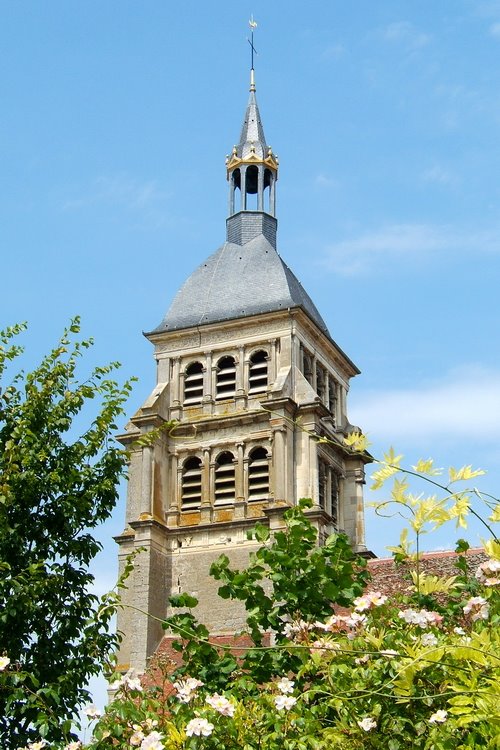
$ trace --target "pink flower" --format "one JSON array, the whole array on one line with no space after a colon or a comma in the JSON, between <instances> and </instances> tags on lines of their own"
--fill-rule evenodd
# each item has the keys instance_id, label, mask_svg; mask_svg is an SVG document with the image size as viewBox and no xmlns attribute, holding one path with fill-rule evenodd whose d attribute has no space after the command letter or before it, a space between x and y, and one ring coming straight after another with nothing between
<instances>
[{"instance_id":1,"label":"pink flower","mask_svg":"<svg viewBox=\"0 0 500 750\"><path fill-rule=\"evenodd\" d=\"M430 625L440 625L443 619L442 616L435 612L423 609L419 610L414 610L410 608L405 610L400 611L398 616L409 624L413 624L418 626L422 629L426 629Z\"/></svg>"},{"instance_id":2,"label":"pink flower","mask_svg":"<svg viewBox=\"0 0 500 750\"><path fill-rule=\"evenodd\" d=\"M475 575L478 580L486 586L495 586L500 584L500 561L492 559L489 560L479 565Z\"/></svg>"},{"instance_id":3,"label":"pink flower","mask_svg":"<svg viewBox=\"0 0 500 750\"><path fill-rule=\"evenodd\" d=\"M464 606L463 609L464 614L467 614L471 613L471 617L472 621L476 621L480 619L487 620L489 616L489 605L487 600L480 596L475 597L471 597Z\"/></svg>"},{"instance_id":4,"label":"pink flower","mask_svg":"<svg viewBox=\"0 0 500 750\"><path fill-rule=\"evenodd\" d=\"M235 711L235 705L226 698L216 693L211 696L206 697L206 702L215 710L222 715L232 717Z\"/></svg>"},{"instance_id":5,"label":"pink flower","mask_svg":"<svg viewBox=\"0 0 500 750\"><path fill-rule=\"evenodd\" d=\"M377 591L372 592L366 592L362 597L357 597L354 601L354 606L357 611L361 612L365 611L374 607L382 606L387 600L387 596L382 594Z\"/></svg>"},{"instance_id":6,"label":"pink flower","mask_svg":"<svg viewBox=\"0 0 500 750\"><path fill-rule=\"evenodd\" d=\"M203 686L203 682L195 678L187 678L173 683L173 687L177 690L179 700L184 703L190 702L194 695L198 687Z\"/></svg>"}]
</instances>

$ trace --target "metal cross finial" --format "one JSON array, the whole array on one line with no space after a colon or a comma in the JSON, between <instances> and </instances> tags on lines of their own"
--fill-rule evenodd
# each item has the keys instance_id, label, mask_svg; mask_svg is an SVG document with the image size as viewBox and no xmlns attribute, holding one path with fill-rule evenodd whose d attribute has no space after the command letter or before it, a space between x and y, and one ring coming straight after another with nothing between
<instances>
[{"instance_id":1,"label":"metal cross finial","mask_svg":"<svg viewBox=\"0 0 500 750\"><path fill-rule=\"evenodd\" d=\"M257 29L257 24L253 18L253 13L249 21L249 25L251 29L251 39L247 39L251 47L251 69L254 70L254 54L258 54L254 46L253 39L254 41L254 31L256 27Z\"/></svg>"}]
</instances>

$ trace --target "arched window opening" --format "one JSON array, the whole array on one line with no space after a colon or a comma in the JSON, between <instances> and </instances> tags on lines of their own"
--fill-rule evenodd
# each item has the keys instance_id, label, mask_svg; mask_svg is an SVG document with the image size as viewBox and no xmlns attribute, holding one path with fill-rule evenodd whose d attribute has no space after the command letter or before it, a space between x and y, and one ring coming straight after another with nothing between
<instances>
[{"instance_id":1,"label":"arched window opening","mask_svg":"<svg viewBox=\"0 0 500 750\"><path fill-rule=\"evenodd\" d=\"M329 407L330 411L335 418L336 411L337 393L337 385L333 378L330 375L329 382Z\"/></svg>"},{"instance_id":2,"label":"arched window opening","mask_svg":"<svg viewBox=\"0 0 500 750\"><path fill-rule=\"evenodd\" d=\"M251 451L248 466L248 500L257 500L266 499L269 494L269 459L266 449L262 447L257 447Z\"/></svg>"},{"instance_id":3,"label":"arched window opening","mask_svg":"<svg viewBox=\"0 0 500 750\"><path fill-rule=\"evenodd\" d=\"M225 356L220 359L217 364L216 393L216 398L220 399L233 397L235 395L236 383L236 369L234 357L229 356Z\"/></svg>"},{"instance_id":4,"label":"arched window opening","mask_svg":"<svg viewBox=\"0 0 500 750\"><path fill-rule=\"evenodd\" d=\"M339 490L340 486L339 479L338 475L333 471L331 473L330 498L330 507L329 512L332 518L335 528L338 529L338 518L339 496Z\"/></svg>"},{"instance_id":5,"label":"arched window opening","mask_svg":"<svg viewBox=\"0 0 500 750\"><path fill-rule=\"evenodd\" d=\"M181 510L196 509L201 505L202 486L202 462L200 458L196 457L190 457L185 461L182 472L182 497Z\"/></svg>"},{"instance_id":6,"label":"arched window opening","mask_svg":"<svg viewBox=\"0 0 500 750\"><path fill-rule=\"evenodd\" d=\"M306 379L310 385L313 385L313 364L312 357L309 353L304 350L303 353L303 372Z\"/></svg>"},{"instance_id":7,"label":"arched window opening","mask_svg":"<svg viewBox=\"0 0 500 750\"><path fill-rule=\"evenodd\" d=\"M230 215L233 215L236 211L240 211L242 207L241 192L241 172L239 168L238 168L233 171L231 178L230 207ZM235 191L239 190L239 198Z\"/></svg>"},{"instance_id":8,"label":"arched window opening","mask_svg":"<svg viewBox=\"0 0 500 750\"><path fill-rule=\"evenodd\" d=\"M223 505L233 503L235 499L235 466L233 453L226 451L218 456L215 467L215 505Z\"/></svg>"},{"instance_id":9,"label":"arched window opening","mask_svg":"<svg viewBox=\"0 0 500 750\"><path fill-rule=\"evenodd\" d=\"M268 384L268 356L267 352L263 350L259 350L251 355L250 359L249 374L249 393L255 393L265 391Z\"/></svg>"},{"instance_id":10,"label":"arched window opening","mask_svg":"<svg viewBox=\"0 0 500 750\"><path fill-rule=\"evenodd\" d=\"M272 175L271 170L265 168L264 175L264 195L263 206L264 210L273 215L273 207L271 204L271 195Z\"/></svg>"},{"instance_id":11,"label":"arched window opening","mask_svg":"<svg viewBox=\"0 0 500 750\"><path fill-rule=\"evenodd\" d=\"M202 401L203 393L203 365L199 362L193 362L185 369L184 384L184 403L186 405L199 403Z\"/></svg>"},{"instance_id":12,"label":"arched window opening","mask_svg":"<svg viewBox=\"0 0 500 750\"><path fill-rule=\"evenodd\" d=\"M241 173L239 168L238 168L234 170L232 174L233 184L235 188L241 189Z\"/></svg>"},{"instance_id":13,"label":"arched window opening","mask_svg":"<svg viewBox=\"0 0 500 750\"><path fill-rule=\"evenodd\" d=\"M320 507L324 510L326 510L326 505L328 477L328 468L325 462L320 458L318 458L318 503Z\"/></svg>"},{"instance_id":14,"label":"arched window opening","mask_svg":"<svg viewBox=\"0 0 500 750\"><path fill-rule=\"evenodd\" d=\"M246 210L258 210L258 201L259 179L259 171L256 165L247 166L245 178L246 198Z\"/></svg>"},{"instance_id":15,"label":"arched window opening","mask_svg":"<svg viewBox=\"0 0 500 750\"><path fill-rule=\"evenodd\" d=\"M326 402L326 382L325 371L318 363L316 373L316 391L318 395L322 402Z\"/></svg>"}]
</instances>

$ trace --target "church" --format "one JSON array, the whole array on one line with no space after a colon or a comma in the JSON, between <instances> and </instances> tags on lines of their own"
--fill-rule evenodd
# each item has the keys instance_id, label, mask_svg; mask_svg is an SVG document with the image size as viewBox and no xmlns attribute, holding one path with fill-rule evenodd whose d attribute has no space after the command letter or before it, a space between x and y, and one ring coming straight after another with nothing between
<instances>
[{"instance_id":1,"label":"church","mask_svg":"<svg viewBox=\"0 0 500 750\"><path fill-rule=\"evenodd\" d=\"M276 199L279 165L277 156L266 141L256 97L255 74L251 66L249 98L239 140L225 160L229 194L225 242L193 272L178 291L160 325L145 335L154 347L157 382L148 399L129 422L120 440L131 451L125 529L117 538L121 570L128 556L140 547L118 617L118 630L124 634L116 668L144 670L165 636L160 623L169 613L168 596L185 591L200 599L195 613L214 636L226 636L243 629L245 611L217 597L218 584L207 575L211 562L224 552L234 567L244 567L251 552L260 546L246 536L257 521L276 531L283 526L283 511L304 496L314 501L308 515L317 528L320 541L336 530L346 532L357 552L365 553L363 498L364 465L371 457L350 454L342 440L353 428L347 418L347 401L350 379L360 371L335 342L314 303L278 252ZM152 445L137 439L173 421L177 424L173 430L163 430Z\"/></svg>"}]
</instances>

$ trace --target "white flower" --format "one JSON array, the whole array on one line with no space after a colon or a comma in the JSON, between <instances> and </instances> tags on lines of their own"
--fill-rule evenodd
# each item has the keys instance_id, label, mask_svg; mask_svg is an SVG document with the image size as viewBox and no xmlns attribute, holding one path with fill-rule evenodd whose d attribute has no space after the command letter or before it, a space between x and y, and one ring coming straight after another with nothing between
<instances>
[{"instance_id":1,"label":"white flower","mask_svg":"<svg viewBox=\"0 0 500 750\"><path fill-rule=\"evenodd\" d=\"M377 724L376 720L372 717L365 717L363 720L357 721L358 726L366 732L368 732L373 729L376 728Z\"/></svg>"},{"instance_id":2,"label":"white flower","mask_svg":"<svg viewBox=\"0 0 500 750\"><path fill-rule=\"evenodd\" d=\"M480 582L487 586L495 586L500 584L500 561L491 559L479 565L475 575Z\"/></svg>"},{"instance_id":3,"label":"white flower","mask_svg":"<svg viewBox=\"0 0 500 750\"><path fill-rule=\"evenodd\" d=\"M10 658L9 658L5 656L0 656L0 671L4 671L6 668L10 663Z\"/></svg>"},{"instance_id":4,"label":"white flower","mask_svg":"<svg viewBox=\"0 0 500 750\"><path fill-rule=\"evenodd\" d=\"M382 594L377 591L372 592L368 592L362 596L355 599L353 603L355 608L358 612L362 612L367 610L373 607L377 607L383 605L387 600L387 596Z\"/></svg>"},{"instance_id":5,"label":"white flower","mask_svg":"<svg viewBox=\"0 0 500 750\"><path fill-rule=\"evenodd\" d=\"M163 750L164 746L162 741L163 737L159 732L153 731L146 737L142 741L140 746L140 750Z\"/></svg>"},{"instance_id":6,"label":"white flower","mask_svg":"<svg viewBox=\"0 0 500 750\"><path fill-rule=\"evenodd\" d=\"M131 669L124 675L121 678L116 684L117 688L121 688L123 687L129 689L129 690L142 691L143 689L139 674L135 669Z\"/></svg>"},{"instance_id":7,"label":"white flower","mask_svg":"<svg viewBox=\"0 0 500 750\"><path fill-rule=\"evenodd\" d=\"M340 650L340 644L336 642L323 637L322 637L312 642L310 650L312 654L316 653L331 652Z\"/></svg>"},{"instance_id":8,"label":"white flower","mask_svg":"<svg viewBox=\"0 0 500 750\"><path fill-rule=\"evenodd\" d=\"M400 611L398 616L409 624L413 624L418 626L423 629L425 629L431 625L439 625L443 619L443 617L437 613L422 609L418 611L410 608L405 610Z\"/></svg>"},{"instance_id":9,"label":"white flower","mask_svg":"<svg viewBox=\"0 0 500 750\"><path fill-rule=\"evenodd\" d=\"M463 608L464 615L471 613L472 622L481 619L487 620L489 616L489 605L486 599L480 596L475 597L471 597Z\"/></svg>"},{"instance_id":10,"label":"white flower","mask_svg":"<svg viewBox=\"0 0 500 750\"><path fill-rule=\"evenodd\" d=\"M357 628L363 626L366 621L366 616L357 612L353 612L352 614L345 618L345 622L348 627L353 628Z\"/></svg>"},{"instance_id":11,"label":"white flower","mask_svg":"<svg viewBox=\"0 0 500 750\"><path fill-rule=\"evenodd\" d=\"M129 742L132 747L137 747L141 744L145 737L144 733L138 725L134 725L134 732L131 736Z\"/></svg>"},{"instance_id":12,"label":"white flower","mask_svg":"<svg viewBox=\"0 0 500 750\"><path fill-rule=\"evenodd\" d=\"M436 646L438 642L438 640L434 633L430 632L423 634L421 640L422 645L427 646Z\"/></svg>"},{"instance_id":13,"label":"white flower","mask_svg":"<svg viewBox=\"0 0 500 750\"><path fill-rule=\"evenodd\" d=\"M439 724L444 723L447 719L447 715L448 717L447 711L443 710L439 710L432 714L429 719L429 723L434 723Z\"/></svg>"},{"instance_id":14,"label":"white flower","mask_svg":"<svg viewBox=\"0 0 500 750\"><path fill-rule=\"evenodd\" d=\"M274 697L275 707L276 705L277 710L289 710L296 704L297 700L294 696L280 694L280 695Z\"/></svg>"},{"instance_id":15,"label":"white flower","mask_svg":"<svg viewBox=\"0 0 500 750\"><path fill-rule=\"evenodd\" d=\"M398 652L396 650L392 649L391 649L380 650L380 654L388 658L391 658L395 656L399 656Z\"/></svg>"},{"instance_id":16,"label":"white flower","mask_svg":"<svg viewBox=\"0 0 500 750\"><path fill-rule=\"evenodd\" d=\"M310 623L308 623L301 619L286 623L285 623L283 627L283 633L287 638L291 639L295 636L302 638L312 629L313 625Z\"/></svg>"},{"instance_id":17,"label":"white flower","mask_svg":"<svg viewBox=\"0 0 500 750\"><path fill-rule=\"evenodd\" d=\"M453 631L455 634L463 636L466 635L465 631L463 628L456 626L458 627L454 627Z\"/></svg>"},{"instance_id":18,"label":"white flower","mask_svg":"<svg viewBox=\"0 0 500 750\"><path fill-rule=\"evenodd\" d=\"M295 682L285 677L282 677L276 685L279 691L284 694L291 693L293 692L293 689Z\"/></svg>"},{"instance_id":19,"label":"white flower","mask_svg":"<svg viewBox=\"0 0 500 750\"><path fill-rule=\"evenodd\" d=\"M82 745L81 741L73 741L75 742L71 742L64 747L64 750L81 750L82 746Z\"/></svg>"},{"instance_id":20,"label":"white flower","mask_svg":"<svg viewBox=\"0 0 500 750\"><path fill-rule=\"evenodd\" d=\"M86 707L83 712L90 720L96 719L100 717L101 715L101 711L93 704Z\"/></svg>"},{"instance_id":21,"label":"white flower","mask_svg":"<svg viewBox=\"0 0 500 750\"><path fill-rule=\"evenodd\" d=\"M386 603L387 599L388 599L387 595L382 594L377 591L375 592L370 592L366 595L374 606L381 606Z\"/></svg>"},{"instance_id":22,"label":"white flower","mask_svg":"<svg viewBox=\"0 0 500 750\"><path fill-rule=\"evenodd\" d=\"M362 596L354 599L353 603L356 611L361 612L365 611L370 609L371 603L367 596Z\"/></svg>"},{"instance_id":23,"label":"white flower","mask_svg":"<svg viewBox=\"0 0 500 750\"><path fill-rule=\"evenodd\" d=\"M209 722L205 719L197 717L188 722L186 729L186 736L210 736L215 726Z\"/></svg>"},{"instance_id":24,"label":"white flower","mask_svg":"<svg viewBox=\"0 0 500 750\"><path fill-rule=\"evenodd\" d=\"M226 698L216 693L214 695L206 697L206 702L208 704L222 715L232 717L235 711L235 705Z\"/></svg>"},{"instance_id":25,"label":"white flower","mask_svg":"<svg viewBox=\"0 0 500 750\"><path fill-rule=\"evenodd\" d=\"M365 655L355 658L355 663L359 665L366 664L370 659L370 658L369 654L365 654Z\"/></svg>"},{"instance_id":26,"label":"white flower","mask_svg":"<svg viewBox=\"0 0 500 750\"><path fill-rule=\"evenodd\" d=\"M46 740L42 739L42 740L28 744L28 750L43 750L47 745L48 744Z\"/></svg>"},{"instance_id":27,"label":"white flower","mask_svg":"<svg viewBox=\"0 0 500 750\"><path fill-rule=\"evenodd\" d=\"M173 683L173 687L177 690L179 700L184 703L188 703L192 698L197 688L203 686L203 682L195 678L187 678Z\"/></svg>"}]
</instances>

